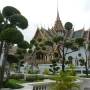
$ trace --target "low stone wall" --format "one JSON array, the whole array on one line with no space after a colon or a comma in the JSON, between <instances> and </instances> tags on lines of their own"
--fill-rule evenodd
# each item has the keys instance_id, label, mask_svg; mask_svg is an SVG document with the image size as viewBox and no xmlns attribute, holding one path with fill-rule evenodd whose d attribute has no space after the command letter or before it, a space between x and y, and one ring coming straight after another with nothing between
<instances>
[{"instance_id":1,"label":"low stone wall","mask_svg":"<svg viewBox=\"0 0 90 90\"><path fill-rule=\"evenodd\" d=\"M29 84L33 86L33 90L50 90L51 86L51 85L55 83L55 81L51 80L45 80L42 82L37 82L31 83Z\"/></svg>"}]
</instances>

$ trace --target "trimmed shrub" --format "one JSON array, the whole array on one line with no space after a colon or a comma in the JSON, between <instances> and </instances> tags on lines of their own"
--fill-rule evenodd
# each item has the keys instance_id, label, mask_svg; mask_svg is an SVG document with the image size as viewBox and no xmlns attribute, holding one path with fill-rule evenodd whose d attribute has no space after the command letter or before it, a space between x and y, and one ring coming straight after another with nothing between
<instances>
[{"instance_id":1,"label":"trimmed shrub","mask_svg":"<svg viewBox=\"0 0 90 90\"><path fill-rule=\"evenodd\" d=\"M20 79L24 79L24 75L22 74L12 74L10 77L10 79L14 79L19 80Z\"/></svg>"},{"instance_id":2,"label":"trimmed shrub","mask_svg":"<svg viewBox=\"0 0 90 90\"><path fill-rule=\"evenodd\" d=\"M28 73L29 74L38 74L40 72L38 70L34 70L30 69Z\"/></svg>"},{"instance_id":3,"label":"trimmed shrub","mask_svg":"<svg viewBox=\"0 0 90 90\"><path fill-rule=\"evenodd\" d=\"M34 76L29 75L26 77L26 81L34 82L35 81L44 80L46 78L44 76L40 75L32 75Z\"/></svg>"},{"instance_id":4,"label":"trimmed shrub","mask_svg":"<svg viewBox=\"0 0 90 90\"><path fill-rule=\"evenodd\" d=\"M49 69L46 68L43 73L44 74L49 75L50 73Z\"/></svg>"}]
</instances>

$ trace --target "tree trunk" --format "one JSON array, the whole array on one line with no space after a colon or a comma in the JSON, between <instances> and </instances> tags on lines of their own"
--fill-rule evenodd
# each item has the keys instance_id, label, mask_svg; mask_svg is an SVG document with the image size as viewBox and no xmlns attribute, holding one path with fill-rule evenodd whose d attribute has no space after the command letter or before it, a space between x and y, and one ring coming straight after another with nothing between
<instances>
[{"instance_id":1,"label":"tree trunk","mask_svg":"<svg viewBox=\"0 0 90 90\"><path fill-rule=\"evenodd\" d=\"M4 67L2 66L0 70L0 90L3 86L3 82L4 72Z\"/></svg>"},{"instance_id":2,"label":"tree trunk","mask_svg":"<svg viewBox=\"0 0 90 90\"><path fill-rule=\"evenodd\" d=\"M88 62L87 53L87 49L85 52L86 60L85 64L86 72L86 76L88 79Z\"/></svg>"},{"instance_id":3,"label":"tree trunk","mask_svg":"<svg viewBox=\"0 0 90 90\"><path fill-rule=\"evenodd\" d=\"M62 54L63 52L62 63L62 70L64 73L65 69L65 57L64 52L64 48L63 46L63 50Z\"/></svg>"},{"instance_id":4,"label":"tree trunk","mask_svg":"<svg viewBox=\"0 0 90 90\"><path fill-rule=\"evenodd\" d=\"M3 60L3 62L2 66L0 70L0 88L4 87L3 86L4 74L5 64L5 60ZM4 59L5 59L5 58L4 57Z\"/></svg>"},{"instance_id":5,"label":"tree trunk","mask_svg":"<svg viewBox=\"0 0 90 90\"><path fill-rule=\"evenodd\" d=\"M3 41L1 41L0 48L0 56L1 56L3 44Z\"/></svg>"},{"instance_id":6,"label":"tree trunk","mask_svg":"<svg viewBox=\"0 0 90 90\"><path fill-rule=\"evenodd\" d=\"M2 51L0 55L1 58L0 59L2 59L2 64L0 68L1 68L0 71L0 88L2 88L3 84L4 77L5 67L7 57L8 53L8 47L7 43L4 42L2 46L1 52Z\"/></svg>"},{"instance_id":7,"label":"tree trunk","mask_svg":"<svg viewBox=\"0 0 90 90\"><path fill-rule=\"evenodd\" d=\"M0 88L4 87L3 86L3 73L1 72L3 72L1 68L0 73Z\"/></svg>"}]
</instances>

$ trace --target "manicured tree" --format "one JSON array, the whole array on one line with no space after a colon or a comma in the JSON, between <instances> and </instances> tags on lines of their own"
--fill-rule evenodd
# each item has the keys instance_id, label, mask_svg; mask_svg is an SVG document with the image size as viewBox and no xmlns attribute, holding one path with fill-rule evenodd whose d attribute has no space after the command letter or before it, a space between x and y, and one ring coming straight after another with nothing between
<instances>
[{"instance_id":1,"label":"manicured tree","mask_svg":"<svg viewBox=\"0 0 90 90\"><path fill-rule=\"evenodd\" d=\"M1 27L0 38L1 43L0 48L0 52L1 54L4 53L3 59L4 58L2 61L1 71L0 74L1 72L0 76L0 86L3 86L1 84L2 84L4 73L4 68L8 53L10 43L11 44L18 44L18 43L23 41L23 37L22 33L18 30L19 28L23 29L27 28L28 24L28 23L27 19L23 16L21 14L17 9L11 6L8 6L4 7L1 13L0 17L2 17L1 21L0 26L3 26ZM4 48L6 49L2 49L2 47Z\"/></svg>"},{"instance_id":2,"label":"manicured tree","mask_svg":"<svg viewBox=\"0 0 90 90\"><path fill-rule=\"evenodd\" d=\"M26 52L26 50L21 48L18 48L16 51L16 56L18 59L17 67L17 71L20 72L20 67L22 60L23 58L24 60L24 56Z\"/></svg>"},{"instance_id":3,"label":"manicured tree","mask_svg":"<svg viewBox=\"0 0 90 90\"><path fill-rule=\"evenodd\" d=\"M76 43L71 40L64 39L66 40L63 39L65 38L58 39L59 38L57 37L55 37L55 40L57 38L57 40L57 42L53 41L56 43L59 56L59 58L61 58L62 63L61 61L62 65L62 71L64 71L65 65L66 55L74 52L78 50L77 46L74 44ZM71 51L68 50L72 49L71 50Z\"/></svg>"},{"instance_id":4,"label":"manicured tree","mask_svg":"<svg viewBox=\"0 0 90 90\"><path fill-rule=\"evenodd\" d=\"M18 50L22 53L18 53L18 55L22 57L22 56L24 57L19 59L24 59L24 61L26 57L28 52L27 53L27 49L29 49L29 43L28 42L24 40L23 42L22 40L22 42L18 44Z\"/></svg>"},{"instance_id":5,"label":"manicured tree","mask_svg":"<svg viewBox=\"0 0 90 90\"><path fill-rule=\"evenodd\" d=\"M78 54L80 64L81 66L85 66L85 62L84 58L83 58L81 53Z\"/></svg>"},{"instance_id":6,"label":"manicured tree","mask_svg":"<svg viewBox=\"0 0 90 90\"><path fill-rule=\"evenodd\" d=\"M68 61L69 59L68 64L72 64L73 57L71 56L69 56L68 59Z\"/></svg>"},{"instance_id":7,"label":"manicured tree","mask_svg":"<svg viewBox=\"0 0 90 90\"><path fill-rule=\"evenodd\" d=\"M85 60L82 58L80 59L79 60L81 66L85 65Z\"/></svg>"},{"instance_id":8,"label":"manicured tree","mask_svg":"<svg viewBox=\"0 0 90 90\"><path fill-rule=\"evenodd\" d=\"M58 67L57 63L57 59L55 59L51 60L52 64L50 66L50 67L49 71L52 72L53 75L57 74L59 71L60 67Z\"/></svg>"},{"instance_id":9,"label":"manicured tree","mask_svg":"<svg viewBox=\"0 0 90 90\"><path fill-rule=\"evenodd\" d=\"M62 60L58 60L63 62L61 62L62 64L62 71L64 71L65 65L64 66L65 63L66 55L74 52L78 50L77 46L74 41L70 40L67 39L67 38L59 36L55 36L57 37L54 37L51 41L49 40L45 42L45 45L52 47L53 57L54 55L54 50L55 48L53 47L56 46L57 48L56 49L58 52L57 51L58 55L57 57ZM71 49L71 51L68 50ZM55 60L55 57L54 58ZM53 45L54 45L54 46L53 46Z\"/></svg>"},{"instance_id":10,"label":"manicured tree","mask_svg":"<svg viewBox=\"0 0 90 90\"><path fill-rule=\"evenodd\" d=\"M63 55L62 55L62 59L64 59L62 60L62 71L64 71L65 65L64 64L65 64L65 57L68 50L69 46L73 45L70 42L66 42L66 40L67 38L66 37L63 37L63 40L61 45L63 46L61 47L62 49L60 51L62 51L62 53ZM64 26L66 30L70 31L72 28L73 26L71 22L67 22L65 23L65 26ZM65 49L67 47L66 53L65 53ZM67 46L65 47L65 46ZM60 49L60 47L59 48Z\"/></svg>"},{"instance_id":11,"label":"manicured tree","mask_svg":"<svg viewBox=\"0 0 90 90\"><path fill-rule=\"evenodd\" d=\"M0 82L2 85L2 82L4 78L5 67L4 69L7 59L8 52L9 48L9 45L12 44L17 43L23 40L23 36L20 31L19 31L14 28L9 28L5 29L5 30L1 32L0 37L1 41L3 42L4 41L3 45L4 47L3 46L1 55L3 55L2 60L1 70L0 74L1 72L0 76L1 78ZM10 38L10 36L11 36L11 37ZM4 49L3 50L3 48L4 48ZM7 75L7 77L8 77L8 76Z\"/></svg>"},{"instance_id":12,"label":"manicured tree","mask_svg":"<svg viewBox=\"0 0 90 90\"><path fill-rule=\"evenodd\" d=\"M9 64L9 68L10 66L9 70L10 72L13 68L12 67L13 64L17 64L19 62L18 58L14 55L8 54L7 59L7 60ZM15 67L14 66L14 68L15 68ZM9 78L9 77L8 76L8 78Z\"/></svg>"},{"instance_id":13,"label":"manicured tree","mask_svg":"<svg viewBox=\"0 0 90 90\"><path fill-rule=\"evenodd\" d=\"M65 63L66 55L74 52L78 50L78 48L75 42L76 41L74 41L70 39L69 39L64 35L63 37L59 36L53 38L53 42L56 43L57 48L59 56L59 58L61 58L62 63L61 61L62 65L62 71L66 71L64 70L65 68ZM69 30L68 31L72 30L73 25L71 24L73 23L67 22L65 25L65 30ZM71 50L71 51L68 50L72 49Z\"/></svg>"},{"instance_id":14,"label":"manicured tree","mask_svg":"<svg viewBox=\"0 0 90 90\"><path fill-rule=\"evenodd\" d=\"M44 43L44 44L47 48L48 51L49 49L48 54L51 58L49 59L52 60L52 56L54 55L54 47L53 46L54 44L52 40L46 40Z\"/></svg>"},{"instance_id":15,"label":"manicured tree","mask_svg":"<svg viewBox=\"0 0 90 90\"><path fill-rule=\"evenodd\" d=\"M14 55L10 55L10 53L7 57L7 61L11 64L10 65L13 63L18 63L18 58Z\"/></svg>"},{"instance_id":16,"label":"manicured tree","mask_svg":"<svg viewBox=\"0 0 90 90\"><path fill-rule=\"evenodd\" d=\"M65 25L65 29L67 30L71 30L73 26L74 25L70 22L66 22Z\"/></svg>"},{"instance_id":17,"label":"manicured tree","mask_svg":"<svg viewBox=\"0 0 90 90\"><path fill-rule=\"evenodd\" d=\"M23 41L18 44L18 48L16 52L16 56L19 60L18 65L18 70L20 73L20 67L22 60L23 59L24 59L23 62L25 62L25 59L27 55L27 50L29 47L29 43L28 42L24 40L25 41Z\"/></svg>"},{"instance_id":18,"label":"manicured tree","mask_svg":"<svg viewBox=\"0 0 90 90\"><path fill-rule=\"evenodd\" d=\"M47 48L44 47L42 39L37 39L39 40L32 39L30 42L28 53L29 53L32 61L31 66L32 64L31 68L33 73L33 66L37 66L38 69L38 64L36 62L37 59L40 59L40 55L41 55L45 52L43 51Z\"/></svg>"},{"instance_id":19,"label":"manicured tree","mask_svg":"<svg viewBox=\"0 0 90 90\"><path fill-rule=\"evenodd\" d=\"M19 43L18 42L18 46L19 48L28 49L29 47L29 43L28 42L24 40L25 41L23 41Z\"/></svg>"},{"instance_id":20,"label":"manicured tree","mask_svg":"<svg viewBox=\"0 0 90 90\"><path fill-rule=\"evenodd\" d=\"M36 54L35 50L37 46L37 43L35 39L33 39L30 41L29 50L28 49L29 55L30 53L32 57L36 57L35 56ZM33 58L33 59L34 59L35 58Z\"/></svg>"},{"instance_id":21,"label":"manicured tree","mask_svg":"<svg viewBox=\"0 0 90 90\"><path fill-rule=\"evenodd\" d=\"M51 63L49 71L53 73L51 74L56 74L59 70L60 69L57 65L58 60L59 61L58 57L59 59L58 54L58 53L54 51L54 43L58 44L57 43L61 40L62 40L62 37L57 37L59 38L56 37L51 40L49 40L45 41L45 45L48 46L49 46L49 49L51 46L51 51L50 49L51 52L49 52L51 56L49 57L53 56L53 58L51 58L51 61L52 65ZM52 54L50 53L52 52Z\"/></svg>"},{"instance_id":22,"label":"manicured tree","mask_svg":"<svg viewBox=\"0 0 90 90\"><path fill-rule=\"evenodd\" d=\"M37 46L37 41L34 39L33 38L30 42L30 46L32 47L33 46Z\"/></svg>"}]
</instances>

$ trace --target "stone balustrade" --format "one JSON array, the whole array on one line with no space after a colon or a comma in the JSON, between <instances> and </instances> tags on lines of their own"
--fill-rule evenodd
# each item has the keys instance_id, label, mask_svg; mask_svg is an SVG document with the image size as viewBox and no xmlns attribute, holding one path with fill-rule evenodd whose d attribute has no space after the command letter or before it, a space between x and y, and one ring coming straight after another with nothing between
<instances>
[{"instance_id":1,"label":"stone balustrade","mask_svg":"<svg viewBox=\"0 0 90 90\"><path fill-rule=\"evenodd\" d=\"M50 90L51 86L51 85L55 83L55 81L51 80L46 80L43 82L36 82L29 84L33 86L33 90Z\"/></svg>"}]
</instances>

